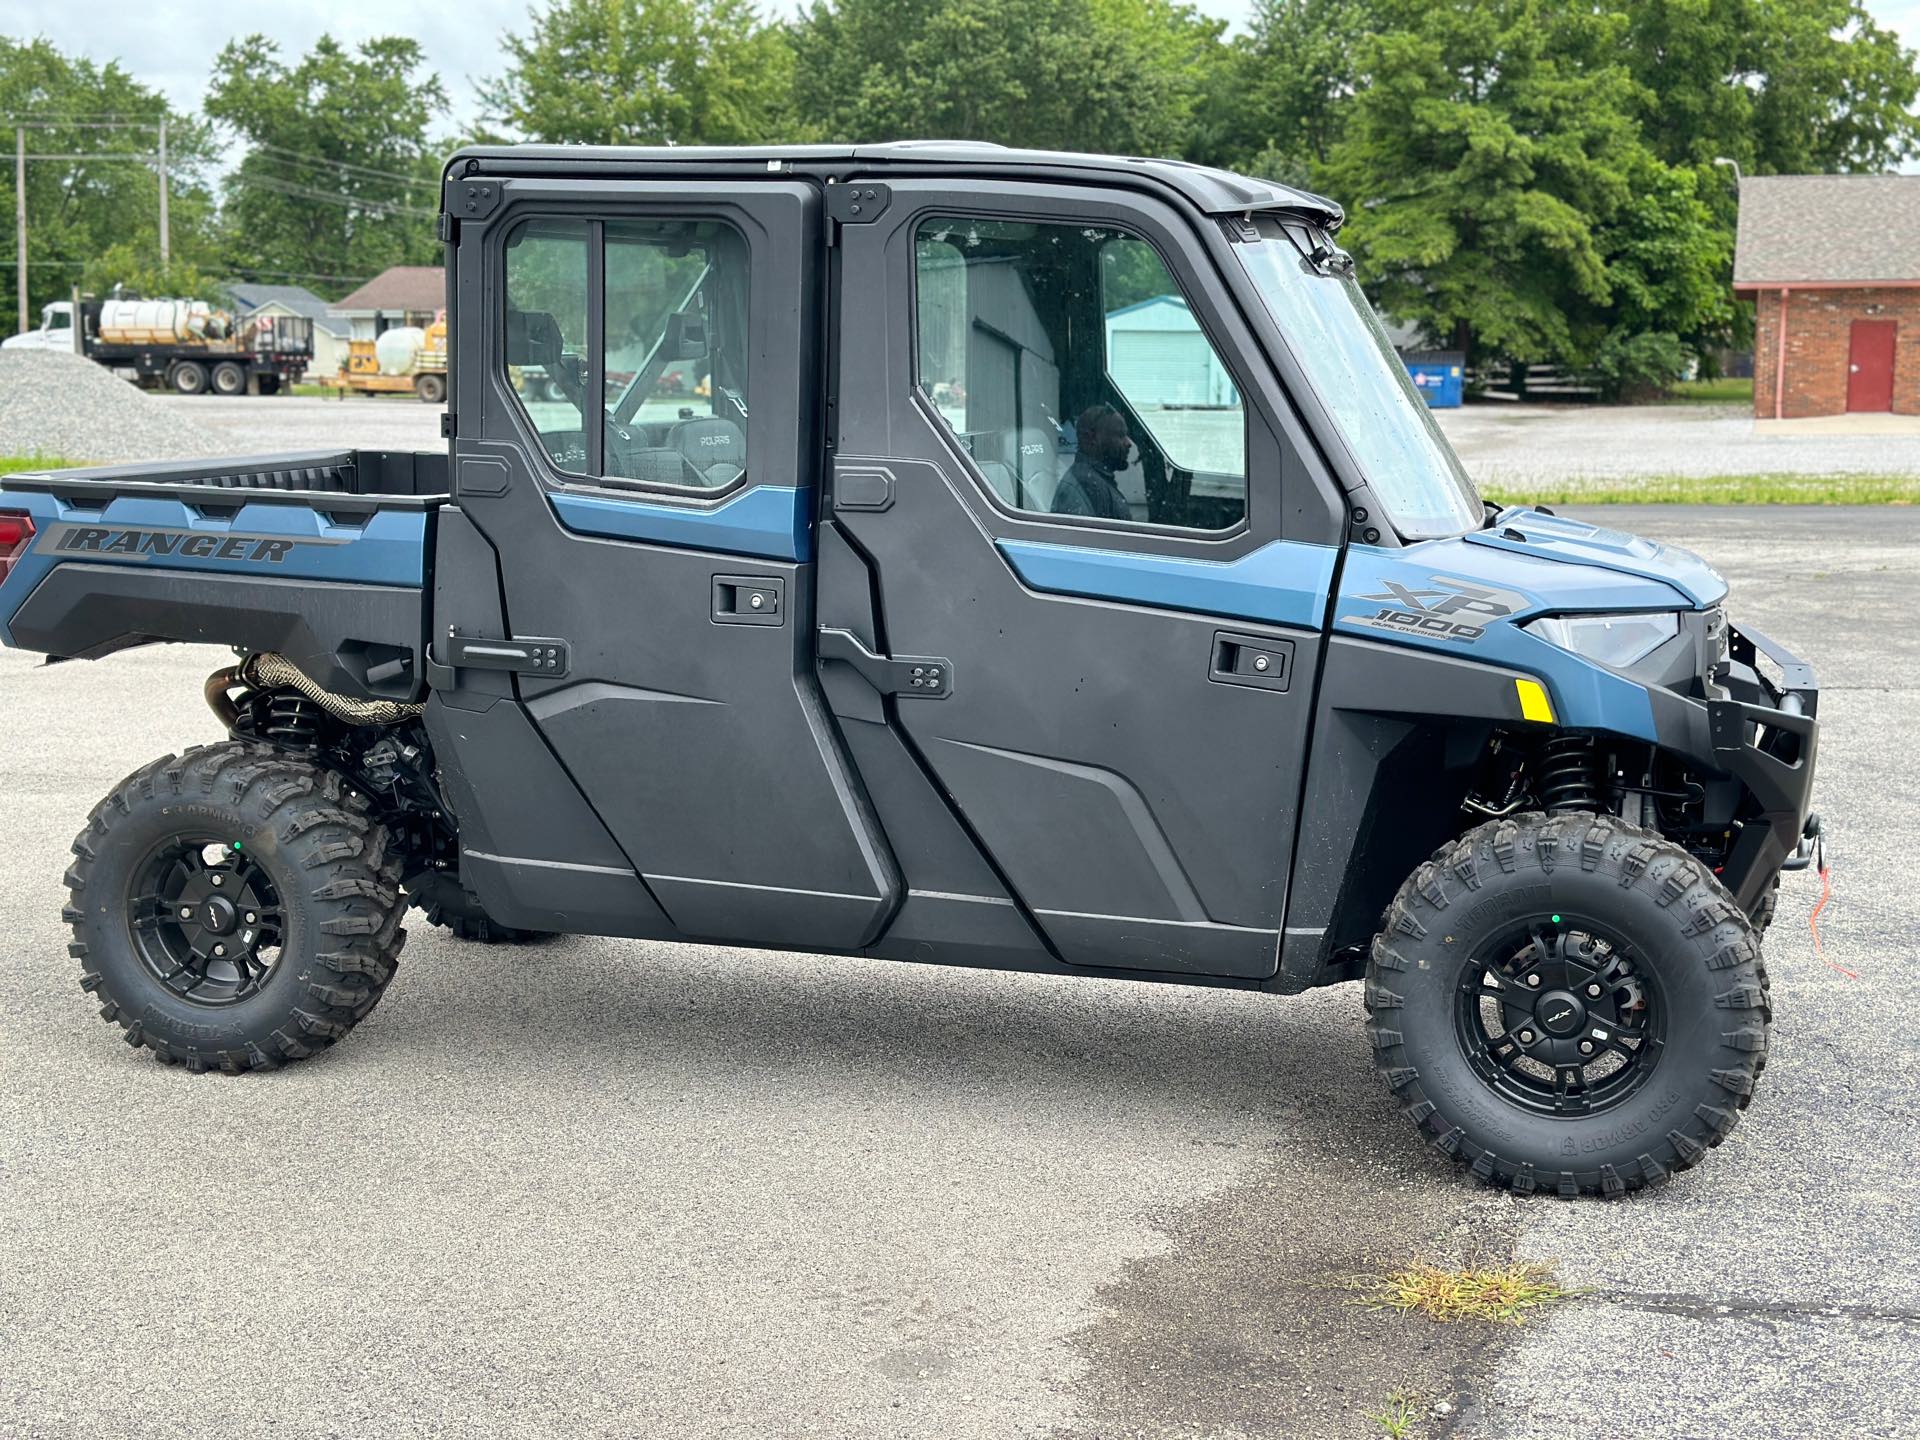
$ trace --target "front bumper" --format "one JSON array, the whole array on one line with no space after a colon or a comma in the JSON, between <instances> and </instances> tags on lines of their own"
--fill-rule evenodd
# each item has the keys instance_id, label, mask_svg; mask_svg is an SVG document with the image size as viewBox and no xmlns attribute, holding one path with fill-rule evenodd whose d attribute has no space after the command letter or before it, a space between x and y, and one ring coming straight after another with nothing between
<instances>
[{"instance_id":1,"label":"front bumper","mask_svg":"<svg viewBox=\"0 0 1920 1440\"><path fill-rule=\"evenodd\" d=\"M1757 630L1729 628L1729 662L1704 701L1669 690L1651 690L1660 745L1739 784L1745 794L1738 808L1738 833L1729 851L1720 877L1743 907L1751 909L1798 850L1807 831L1818 745L1818 685L1811 666ZM1761 670L1762 657L1780 673L1777 682Z\"/></svg>"}]
</instances>

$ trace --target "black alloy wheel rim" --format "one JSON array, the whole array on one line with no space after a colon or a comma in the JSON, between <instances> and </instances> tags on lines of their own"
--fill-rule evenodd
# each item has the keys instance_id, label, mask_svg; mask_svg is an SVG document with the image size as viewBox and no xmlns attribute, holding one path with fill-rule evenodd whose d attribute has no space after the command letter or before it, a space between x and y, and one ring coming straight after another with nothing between
<instances>
[{"instance_id":1,"label":"black alloy wheel rim","mask_svg":"<svg viewBox=\"0 0 1920 1440\"><path fill-rule=\"evenodd\" d=\"M278 889L262 867L238 845L204 836L180 836L160 844L134 872L130 882L127 913L134 946L146 968L174 994L196 1004L217 1007L239 1003L258 993L272 973L284 942L285 920Z\"/></svg>"},{"instance_id":2,"label":"black alloy wheel rim","mask_svg":"<svg viewBox=\"0 0 1920 1440\"><path fill-rule=\"evenodd\" d=\"M1603 1112L1623 1102L1644 1084L1657 1064L1664 1042L1664 1016L1656 978L1622 937L1583 918L1556 914L1513 925L1479 948L1462 970L1456 1013L1458 1039L1474 1072L1505 1100L1533 1113L1567 1119Z\"/></svg>"}]
</instances>

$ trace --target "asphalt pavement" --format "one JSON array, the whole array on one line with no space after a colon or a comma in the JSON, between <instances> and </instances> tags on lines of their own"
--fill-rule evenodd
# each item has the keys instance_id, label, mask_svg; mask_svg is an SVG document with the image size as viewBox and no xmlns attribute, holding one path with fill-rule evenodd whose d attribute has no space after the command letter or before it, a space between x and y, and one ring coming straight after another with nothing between
<instances>
[{"instance_id":1,"label":"asphalt pavement","mask_svg":"<svg viewBox=\"0 0 1920 1440\"><path fill-rule=\"evenodd\" d=\"M1920 515L1912 511L1605 509L1603 522L1695 545L1730 577L1736 613L1813 659L1824 683L1819 807L1828 818L1837 885L1822 926L1829 969L1811 944L1812 880L1791 879L1767 947L1776 1014L1773 1054L1754 1107L1719 1152L1666 1187L1616 1204L1521 1200L1478 1188L1420 1145L1370 1070L1356 986L1285 997L583 938L512 950L464 946L417 922L382 1007L337 1049L273 1075L188 1075L126 1048L79 991L60 916L68 841L110 784L160 752L219 737L198 688L221 654L166 646L52 668L0 651L0 743L8 789L0 865L0 1434L56 1437L221 1433L363 1436L1360 1437L1395 1391L1417 1396L1420 1438L1920 1436L1919 1000L1912 721L1920 706ZM1356 1305L1353 1277L1399 1260L1516 1256L1541 1260L1580 1293L1518 1331L1441 1326Z\"/></svg>"}]
</instances>

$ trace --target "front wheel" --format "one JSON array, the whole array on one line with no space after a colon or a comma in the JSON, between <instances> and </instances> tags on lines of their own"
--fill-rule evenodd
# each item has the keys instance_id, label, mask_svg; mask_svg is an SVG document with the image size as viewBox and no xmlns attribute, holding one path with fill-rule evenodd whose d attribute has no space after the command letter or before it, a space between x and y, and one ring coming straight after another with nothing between
<instances>
[{"instance_id":1,"label":"front wheel","mask_svg":"<svg viewBox=\"0 0 1920 1440\"><path fill-rule=\"evenodd\" d=\"M1770 1015L1753 926L1718 881L1684 849L1609 815L1523 815L1482 825L1443 849L1403 884L1372 947L1365 994L1374 1056L1404 1110L1431 1142L1486 1182L1520 1190L1619 1196L1694 1164L1725 1138L1750 1100L1765 1061Z\"/></svg>"},{"instance_id":2,"label":"front wheel","mask_svg":"<svg viewBox=\"0 0 1920 1440\"><path fill-rule=\"evenodd\" d=\"M74 844L67 909L82 986L100 1001L102 1018L121 1027L127 1042L194 1070L271 1068L331 1045L373 1010L392 976L403 941L399 858L387 833L337 773L264 746L230 742L164 758L126 778L95 810Z\"/></svg>"},{"instance_id":3,"label":"front wheel","mask_svg":"<svg viewBox=\"0 0 1920 1440\"><path fill-rule=\"evenodd\" d=\"M423 913L430 924L445 929L458 939L489 945L517 945L538 942L552 938L551 932L524 930L502 924L488 914L478 897L464 887L457 875L441 871L427 871L405 881L407 900Z\"/></svg>"},{"instance_id":4,"label":"front wheel","mask_svg":"<svg viewBox=\"0 0 1920 1440\"><path fill-rule=\"evenodd\" d=\"M414 386L418 400L428 404L442 404L446 397L446 384L445 377L437 373L423 373L416 377Z\"/></svg>"}]
</instances>

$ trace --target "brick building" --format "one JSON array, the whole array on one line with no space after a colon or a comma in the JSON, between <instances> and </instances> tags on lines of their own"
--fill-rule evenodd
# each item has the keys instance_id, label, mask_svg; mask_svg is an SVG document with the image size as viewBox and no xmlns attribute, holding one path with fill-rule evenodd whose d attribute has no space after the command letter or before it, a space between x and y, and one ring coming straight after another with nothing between
<instances>
[{"instance_id":1,"label":"brick building","mask_svg":"<svg viewBox=\"0 0 1920 1440\"><path fill-rule=\"evenodd\" d=\"M1741 184L1734 291L1756 300L1755 413L1758 418L1793 418L1869 411L1920 415L1920 175L1747 177Z\"/></svg>"}]
</instances>

